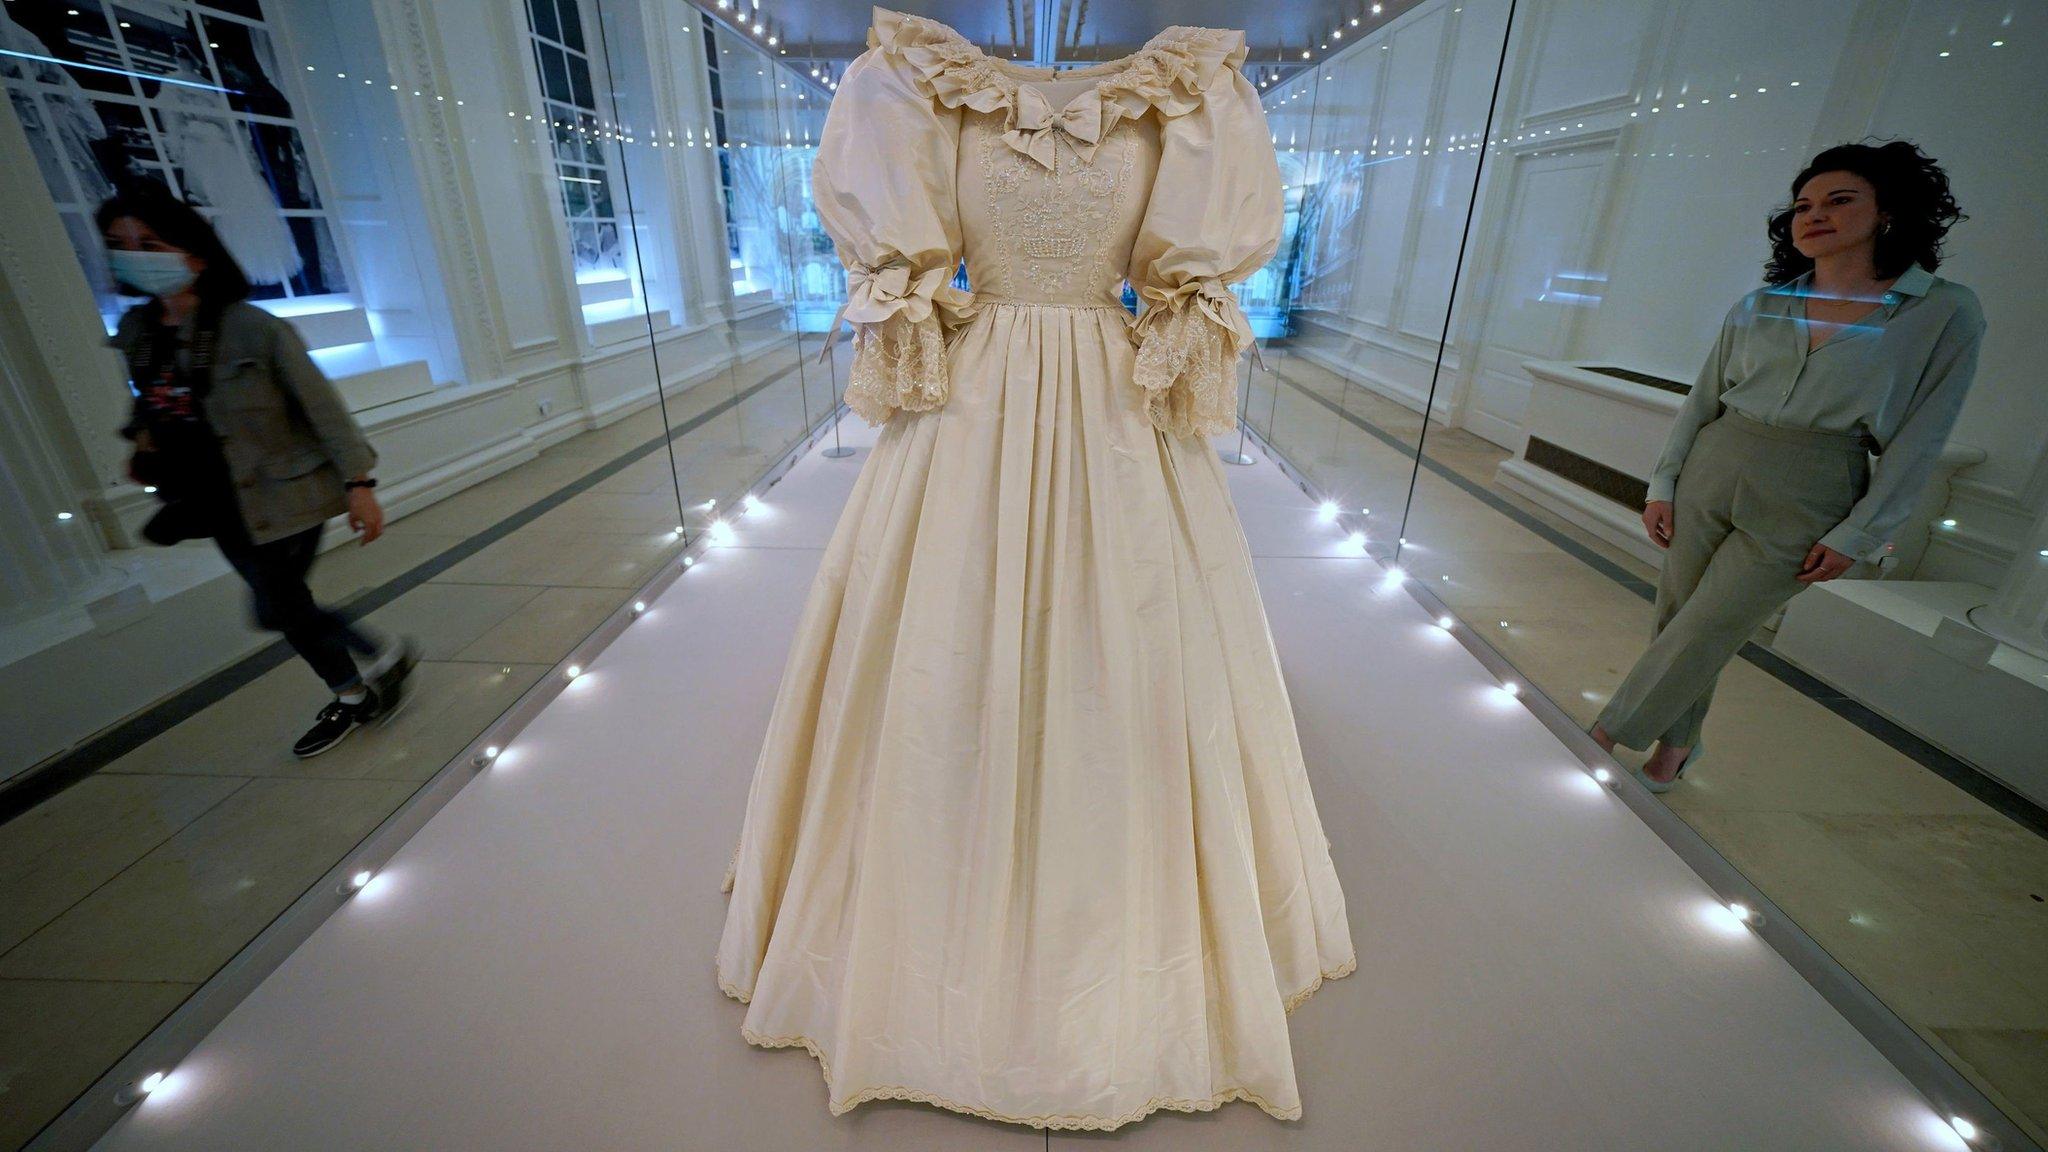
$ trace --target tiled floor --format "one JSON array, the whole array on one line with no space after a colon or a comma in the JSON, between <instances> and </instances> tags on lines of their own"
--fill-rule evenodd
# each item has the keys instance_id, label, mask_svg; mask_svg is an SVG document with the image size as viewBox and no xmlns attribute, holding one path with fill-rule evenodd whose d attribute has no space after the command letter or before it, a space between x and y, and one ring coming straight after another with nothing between
<instances>
[{"instance_id":1,"label":"tiled floor","mask_svg":"<svg viewBox=\"0 0 2048 1152\"><path fill-rule=\"evenodd\" d=\"M296 659L258 677L0 829L0 1106L0 1149L18 1148L432 776L682 546L674 534L679 498L693 533L714 514L702 501L730 501L823 414L833 373L784 347L668 400L667 420L677 428L672 475L661 410L652 408L558 444L533 460L390 525L385 539L370 547L343 546L322 555L311 582L323 603L376 607L364 617L373 627L416 637L423 654L408 706L383 727L364 730L320 758L296 760L288 747L328 696L320 682Z\"/></svg>"},{"instance_id":2,"label":"tiled floor","mask_svg":"<svg viewBox=\"0 0 2048 1152\"><path fill-rule=\"evenodd\" d=\"M1738 660L1723 677L1707 729L1711 752L1665 800L1839 961L2044 1143L2048 1137L2048 842L1752 663ZM1401 564L1487 637L1532 682L1580 723L1588 726L1647 641L1652 604L1615 578L1654 582L1655 572L1492 484L1505 451L1465 431L1431 426L1408 520ZM1415 412L1346 382L1302 357L1269 350L1265 356L1280 378L1261 372L1249 398L1255 427L1273 427L1274 445L1348 508L1371 507L1372 536L1389 540L1398 534L1418 422ZM1606 558L1606 574L1502 512L1501 503L1519 510ZM1480 499L1442 471L1487 489L1499 503Z\"/></svg>"}]
</instances>

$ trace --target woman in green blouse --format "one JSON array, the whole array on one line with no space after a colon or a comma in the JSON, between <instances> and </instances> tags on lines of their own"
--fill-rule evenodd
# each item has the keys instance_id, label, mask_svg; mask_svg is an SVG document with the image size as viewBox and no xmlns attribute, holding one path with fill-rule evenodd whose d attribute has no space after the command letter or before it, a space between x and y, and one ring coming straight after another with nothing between
<instances>
[{"instance_id":1,"label":"woman in green blouse","mask_svg":"<svg viewBox=\"0 0 2048 1152\"><path fill-rule=\"evenodd\" d=\"M1961 218L1943 169L1908 142L1842 145L1819 153L1792 184L1792 203L1771 217L1767 284L1736 301L1668 437L1651 477L1643 521L1651 541L1667 551L1657 590L1654 638L1590 731L1603 748L1658 746L1636 774L1653 791L1664 792L1700 753L1700 732L1718 675L1759 625L1796 592L1888 554L1940 455L1973 376L1985 320L1973 292L1934 275L1946 231Z\"/></svg>"}]
</instances>

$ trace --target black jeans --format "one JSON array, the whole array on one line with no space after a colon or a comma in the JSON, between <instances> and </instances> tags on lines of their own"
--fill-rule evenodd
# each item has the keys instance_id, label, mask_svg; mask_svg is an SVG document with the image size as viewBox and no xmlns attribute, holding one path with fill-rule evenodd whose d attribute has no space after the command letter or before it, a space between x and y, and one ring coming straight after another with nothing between
<instances>
[{"instance_id":1,"label":"black jeans","mask_svg":"<svg viewBox=\"0 0 2048 1152\"><path fill-rule=\"evenodd\" d=\"M251 590L253 615L259 628L280 633L331 689L340 692L359 686L362 678L349 652L373 656L377 646L340 616L316 603L306 581L318 549L321 526L265 544L253 543L238 522L222 530L215 538L220 550Z\"/></svg>"}]
</instances>

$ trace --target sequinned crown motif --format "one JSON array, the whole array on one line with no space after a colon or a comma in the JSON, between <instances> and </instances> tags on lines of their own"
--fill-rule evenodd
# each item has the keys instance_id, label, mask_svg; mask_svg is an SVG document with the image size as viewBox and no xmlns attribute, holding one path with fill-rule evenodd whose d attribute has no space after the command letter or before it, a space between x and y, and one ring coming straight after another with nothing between
<instances>
[{"instance_id":1,"label":"sequinned crown motif","mask_svg":"<svg viewBox=\"0 0 2048 1152\"><path fill-rule=\"evenodd\" d=\"M1024 237L1022 247L1028 256L1041 259L1061 259L1073 257L1083 252L1086 246L1085 237L1061 224Z\"/></svg>"}]
</instances>

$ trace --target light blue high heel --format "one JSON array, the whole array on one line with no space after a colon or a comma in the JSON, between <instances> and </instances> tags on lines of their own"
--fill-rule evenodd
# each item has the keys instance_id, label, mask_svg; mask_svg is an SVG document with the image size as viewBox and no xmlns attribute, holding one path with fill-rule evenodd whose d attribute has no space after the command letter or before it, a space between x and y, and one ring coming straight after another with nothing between
<instances>
[{"instance_id":1,"label":"light blue high heel","mask_svg":"<svg viewBox=\"0 0 2048 1152\"><path fill-rule=\"evenodd\" d=\"M1702 742L1697 742L1689 751L1686 757L1670 781L1658 781L1644 773L1639 765L1629 770L1647 790L1654 794L1662 794L1671 790L1678 780L1682 778L1686 770L1701 758L1704 746Z\"/></svg>"}]
</instances>

